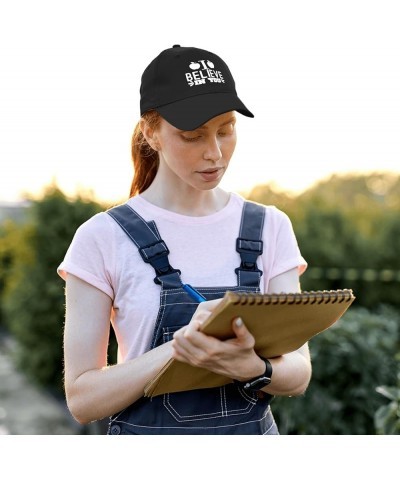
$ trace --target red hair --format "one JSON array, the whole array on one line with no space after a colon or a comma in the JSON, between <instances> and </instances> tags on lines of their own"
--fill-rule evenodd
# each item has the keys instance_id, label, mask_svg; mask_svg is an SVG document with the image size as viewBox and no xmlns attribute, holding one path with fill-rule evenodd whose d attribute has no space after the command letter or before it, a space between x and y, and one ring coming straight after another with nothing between
<instances>
[{"instance_id":1,"label":"red hair","mask_svg":"<svg viewBox=\"0 0 400 480\"><path fill-rule=\"evenodd\" d=\"M132 158L134 170L134 175L130 191L130 197L140 194L150 186L154 179L158 170L159 162L159 157L158 152L153 149L147 142L142 133L139 122L138 122L134 130L132 137L131 146ZM161 120L160 114L156 110L151 110L142 114L142 117L152 129L156 129L159 125Z\"/></svg>"}]
</instances>

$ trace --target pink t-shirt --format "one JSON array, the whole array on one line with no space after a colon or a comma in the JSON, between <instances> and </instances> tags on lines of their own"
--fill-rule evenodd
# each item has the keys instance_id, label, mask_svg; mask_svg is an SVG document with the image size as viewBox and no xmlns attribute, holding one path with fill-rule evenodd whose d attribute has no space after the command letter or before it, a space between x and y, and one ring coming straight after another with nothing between
<instances>
[{"instance_id":1,"label":"pink t-shirt","mask_svg":"<svg viewBox=\"0 0 400 480\"><path fill-rule=\"evenodd\" d=\"M118 363L137 357L148 350L158 312L160 287L154 283L155 272L149 264L144 263L135 245L117 223L107 213L103 212L94 216L78 228L64 260L58 268L59 275L64 279L69 272L104 292L113 300L113 310L112 321L118 343ZM197 287L238 285L235 270L240 264L240 257L235 247L239 230L244 199L236 193L231 193L229 202L223 209L211 215L196 217L182 215L154 206L139 195L129 199L127 203L147 221L154 220L161 236L170 250L169 260L173 268L180 269L182 281ZM257 263L262 272L260 290L266 293L270 279L297 266L301 275L307 265L300 253L290 220L283 212L272 206L267 206L263 233L264 251Z\"/></svg>"}]
</instances>

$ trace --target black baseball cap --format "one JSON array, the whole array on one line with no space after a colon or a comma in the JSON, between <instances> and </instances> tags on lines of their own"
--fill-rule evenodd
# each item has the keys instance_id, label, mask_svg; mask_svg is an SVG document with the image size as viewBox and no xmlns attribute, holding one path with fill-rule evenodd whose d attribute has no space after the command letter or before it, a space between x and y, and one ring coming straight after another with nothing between
<instances>
[{"instance_id":1,"label":"black baseball cap","mask_svg":"<svg viewBox=\"0 0 400 480\"><path fill-rule=\"evenodd\" d=\"M226 63L217 55L208 51L192 47L182 47L178 44L161 52L147 67L142 75L140 91L140 111L142 115L149 110L153 109L159 112L162 117L174 126L182 130L194 130L216 116L234 110L248 117L255 117L237 96L234 79Z\"/></svg>"}]
</instances>

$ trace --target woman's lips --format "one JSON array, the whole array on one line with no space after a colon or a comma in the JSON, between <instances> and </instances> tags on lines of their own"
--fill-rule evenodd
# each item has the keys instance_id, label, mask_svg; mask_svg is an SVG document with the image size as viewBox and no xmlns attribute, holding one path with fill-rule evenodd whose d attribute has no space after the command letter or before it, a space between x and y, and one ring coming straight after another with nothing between
<instances>
[{"instance_id":1,"label":"woman's lips","mask_svg":"<svg viewBox=\"0 0 400 480\"><path fill-rule=\"evenodd\" d=\"M219 167L215 168L211 168L201 171L198 172L205 181L214 181L216 180L222 175L223 169L222 167Z\"/></svg>"}]
</instances>

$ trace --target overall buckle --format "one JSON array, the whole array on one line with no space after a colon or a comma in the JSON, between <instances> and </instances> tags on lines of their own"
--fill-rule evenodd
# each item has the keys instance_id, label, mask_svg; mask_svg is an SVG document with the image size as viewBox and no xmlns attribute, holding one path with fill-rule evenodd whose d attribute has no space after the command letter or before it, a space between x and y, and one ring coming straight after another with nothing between
<instances>
[{"instance_id":1,"label":"overall buckle","mask_svg":"<svg viewBox=\"0 0 400 480\"><path fill-rule=\"evenodd\" d=\"M170 252L167 246L163 240L159 240L151 244L141 248L139 248L139 252L144 262L151 264L157 274L153 281L160 286L161 283L158 277L160 277L174 273L178 273L181 274L181 271L172 267L169 262L168 257Z\"/></svg>"},{"instance_id":2,"label":"overall buckle","mask_svg":"<svg viewBox=\"0 0 400 480\"><path fill-rule=\"evenodd\" d=\"M263 253L263 240L251 240L239 237L236 241L236 249L240 255L241 259L241 263L239 268L234 269L237 275L239 271L254 272L258 273L261 276L263 273L257 266L256 262L258 257Z\"/></svg>"}]
</instances>

